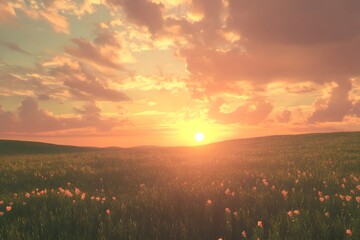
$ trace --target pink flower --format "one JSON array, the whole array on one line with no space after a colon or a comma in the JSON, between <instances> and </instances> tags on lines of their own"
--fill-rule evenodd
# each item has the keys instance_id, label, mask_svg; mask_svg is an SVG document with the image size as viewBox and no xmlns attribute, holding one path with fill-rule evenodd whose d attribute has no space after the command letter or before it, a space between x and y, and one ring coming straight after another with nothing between
<instances>
[{"instance_id":1,"label":"pink flower","mask_svg":"<svg viewBox=\"0 0 360 240\"><path fill-rule=\"evenodd\" d=\"M228 187L225 191L225 195L229 195L231 191Z\"/></svg>"},{"instance_id":2,"label":"pink flower","mask_svg":"<svg viewBox=\"0 0 360 240\"><path fill-rule=\"evenodd\" d=\"M324 202L325 198L323 197L319 197L319 201L322 202Z\"/></svg>"},{"instance_id":3,"label":"pink flower","mask_svg":"<svg viewBox=\"0 0 360 240\"><path fill-rule=\"evenodd\" d=\"M30 198L30 193L25 193L25 197L28 198Z\"/></svg>"},{"instance_id":4,"label":"pink flower","mask_svg":"<svg viewBox=\"0 0 360 240\"><path fill-rule=\"evenodd\" d=\"M292 212L296 215L300 215L300 211L299 210L295 210Z\"/></svg>"},{"instance_id":5,"label":"pink flower","mask_svg":"<svg viewBox=\"0 0 360 240\"><path fill-rule=\"evenodd\" d=\"M324 214L326 217L330 217L330 213L329 212L325 212Z\"/></svg>"},{"instance_id":6,"label":"pink flower","mask_svg":"<svg viewBox=\"0 0 360 240\"><path fill-rule=\"evenodd\" d=\"M112 199L113 200L115 201L116 199L117 198L113 196Z\"/></svg>"},{"instance_id":7,"label":"pink flower","mask_svg":"<svg viewBox=\"0 0 360 240\"><path fill-rule=\"evenodd\" d=\"M299 180L297 178L295 181L295 184L298 184L299 182Z\"/></svg>"},{"instance_id":8,"label":"pink flower","mask_svg":"<svg viewBox=\"0 0 360 240\"><path fill-rule=\"evenodd\" d=\"M328 195L326 195L324 196L326 200L329 200L330 198L330 196Z\"/></svg>"},{"instance_id":9,"label":"pink flower","mask_svg":"<svg viewBox=\"0 0 360 240\"><path fill-rule=\"evenodd\" d=\"M236 212L233 212L234 217L236 218L238 215L239 214L235 211Z\"/></svg>"},{"instance_id":10,"label":"pink flower","mask_svg":"<svg viewBox=\"0 0 360 240\"><path fill-rule=\"evenodd\" d=\"M207 205L211 205L212 204L212 200L208 199L207 201Z\"/></svg>"},{"instance_id":11,"label":"pink flower","mask_svg":"<svg viewBox=\"0 0 360 240\"><path fill-rule=\"evenodd\" d=\"M288 192L286 190L282 190L281 195L282 193L283 198L285 198L285 200L288 196Z\"/></svg>"},{"instance_id":12,"label":"pink flower","mask_svg":"<svg viewBox=\"0 0 360 240\"><path fill-rule=\"evenodd\" d=\"M263 225L262 221L258 221L257 224L258 227L262 228L263 226Z\"/></svg>"},{"instance_id":13,"label":"pink flower","mask_svg":"<svg viewBox=\"0 0 360 240\"><path fill-rule=\"evenodd\" d=\"M293 217L293 213L290 209L287 213L287 214L291 219Z\"/></svg>"},{"instance_id":14,"label":"pink flower","mask_svg":"<svg viewBox=\"0 0 360 240\"><path fill-rule=\"evenodd\" d=\"M347 229L346 232L346 233L348 236L352 236L352 232L351 229Z\"/></svg>"},{"instance_id":15,"label":"pink flower","mask_svg":"<svg viewBox=\"0 0 360 240\"><path fill-rule=\"evenodd\" d=\"M0 212L0 216L3 216L4 214L4 212Z\"/></svg>"},{"instance_id":16,"label":"pink flower","mask_svg":"<svg viewBox=\"0 0 360 240\"><path fill-rule=\"evenodd\" d=\"M235 191L233 191L231 195L233 198L236 194Z\"/></svg>"},{"instance_id":17,"label":"pink flower","mask_svg":"<svg viewBox=\"0 0 360 240\"><path fill-rule=\"evenodd\" d=\"M346 201L350 202L352 199L352 197L348 195L345 197Z\"/></svg>"},{"instance_id":18,"label":"pink flower","mask_svg":"<svg viewBox=\"0 0 360 240\"><path fill-rule=\"evenodd\" d=\"M344 189L345 188L345 184L341 184L341 187Z\"/></svg>"},{"instance_id":19,"label":"pink flower","mask_svg":"<svg viewBox=\"0 0 360 240\"><path fill-rule=\"evenodd\" d=\"M3 205L4 203L3 199L1 202L0 200L0 205Z\"/></svg>"},{"instance_id":20,"label":"pink flower","mask_svg":"<svg viewBox=\"0 0 360 240\"><path fill-rule=\"evenodd\" d=\"M6 206L6 211L9 211L7 212L11 211L12 207L10 206Z\"/></svg>"},{"instance_id":21,"label":"pink flower","mask_svg":"<svg viewBox=\"0 0 360 240\"><path fill-rule=\"evenodd\" d=\"M356 199L357 202L360 203L360 196L357 196Z\"/></svg>"},{"instance_id":22,"label":"pink flower","mask_svg":"<svg viewBox=\"0 0 360 240\"><path fill-rule=\"evenodd\" d=\"M230 213L231 212L229 208L225 208L225 213Z\"/></svg>"},{"instance_id":23,"label":"pink flower","mask_svg":"<svg viewBox=\"0 0 360 240\"><path fill-rule=\"evenodd\" d=\"M357 191L358 189L360 192L360 185L357 185L356 189L357 187Z\"/></svg>"},{"instance_id":24,"label":"pink flower","mask_svg":"<svg viewBox=\"0 0 360 240\"><path fill-rule=\"evenodd\" d=\"M218 237L218 240L222 240L224 239L220 237L219 239Z\"/></svg>"},{"instance_id":25,"label":"pink flower","mask_svg":"<svg viewBox=\"0 0 360 240\"><path fill-rule=\"evenodd\" d=\"M275 186L273 184L271 187L271 190L275 190Z\"/></svg>"},{"instance_id":26,"label":"pink flower","mask_svg":"<svg viewBox=\"0 0 360 240\"><path fill-rule=\"evenodd\" d=\"M246 231L244 229L242 232L242 235L245 239L247 236Z\"/></svg>"},{"instance_id":27,"label":"pink flower","mask_svg":"<svg viewBox=\"0 0 360 240\"><path fill-rule=\"evenodd\" d=\"M86 193L82 193L81 196L81 200L84 200L86 196Z\"/></svg>"},{"instance_id":28,"label":"pink flower","mask_svg":"<svg viewBox=\"0 0 360 240\"><path fill-rule=\"evenodd\" d=\"M111 213L109 209L107 209L106 212L107 215L111 215L109 214Z\"/></svg>"}]
</instances>

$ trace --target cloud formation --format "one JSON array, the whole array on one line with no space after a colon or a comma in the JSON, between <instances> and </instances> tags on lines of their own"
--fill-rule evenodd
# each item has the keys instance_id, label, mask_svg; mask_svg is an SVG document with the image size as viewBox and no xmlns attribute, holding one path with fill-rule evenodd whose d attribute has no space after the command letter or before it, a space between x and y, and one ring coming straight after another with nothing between
<instances>
[{"instance_id":1,"label":"cloud formation","mask_svg":"<svg viewBox=\"0 0 360 240\"><path fill-rule=\"evenodd\" d=\"M217 99L209 110L208 115L215 120L220 123L227 124L233 123L252 124L257 124L265 120L272 110L273 106L269 103L264 101L258 101L252 102L239 106L232 112L225 113L221 111L221 107L225 102L221 99Z\"/></svg>"},{"instance_id":2,"label":"cloud formation","mask_svg":"<svg viewBox=\"0 0 360 240\"><path fill-rule=\"evenodd\" d=\"M22 101L16 112L4 111L0 106L0 122L2 123L0 126L0 132L5 133L9 133L13 132L18 133L34 133L56 131L70 129L95 128L99 131L107 131L119 125L123 122L114 118L103 118L101 115L101 109L92 102L85 104L82 109L74 109L78 116L76 117L68 117L56 116L38 107L38 103L34 99L29 97Z\"/></svg>"},{"instance_id":3,"label":"cloud formation","mask_svg":"<svg viewBox=\"0 0 360 240\"><path fill-rule=\"evenodd\" d=\"M107 0L108 4L115 7L121 7L127 16L128 20L140 26L145 26L150 32L154 34L161 30L163 26L163 21L162 10L164 6L162 3L155 3L151 1L147 0Z\"/></svg>"}]
</instances>

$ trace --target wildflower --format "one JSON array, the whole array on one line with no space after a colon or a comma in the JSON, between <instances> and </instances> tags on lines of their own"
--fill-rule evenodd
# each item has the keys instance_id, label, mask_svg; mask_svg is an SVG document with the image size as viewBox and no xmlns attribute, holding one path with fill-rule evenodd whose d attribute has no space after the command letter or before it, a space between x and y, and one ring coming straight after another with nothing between
<instances>
[{"instance_id":1,"label":"wildflower","mask_svg":"<svg viewBox=\"0 0 360 240\"><path fill-rule=\"evenodd\" d=\"M225 213L230 213L231 212L229 208L225 208Z\"/></svg>"},{"instance_id":2,"label":"wildflower","mask_svg":"<svg viewBox=\"0 0 360 240\"><path fill-rule=\"evenodd\" d=\"M287 213L287 214L291 219L293 217L293 213L290 209Z\"/></svg>"},{"instance_id":3,"label":"wildflower","mask_svg":"<svg viewBox=\"0 0 360 240\"><path fill-rule=\"evenodd\" d=\"M286 190L282 190L281 195L282 193L282 195L285 200L288 196L288 192Z\"/></svg>"},{"instance_id":4,"label":"wildflower","mask_svg":"<svg viewBox=\"0 0 360 240\"><path fill-rule=\"evenodd\" d=\"M339 196L341 200L344 200L344 196L340 194Z\"/></svg>"},{"instance_id":5,"label":"wildflower","mask_svg":"<svg viewBox=\"0 0 360 240\"><path fill-rule=\"evenodd\" d=\"M0 212L0 216L3 216L4 214L4 212Z\"/></svg>"},{"instance_id":6,"label":"wildflower","mask_svg":"<svg viewBox=\"0 0 360 240\"><path fill-rule=\"evenodd\" d=\"M360 203L360 196L357 196L356 199L357 202Z\"/></svg>"},{"instance_id":7,"label":"wildflower","mask_svg":"<svg viewBox=\"0 0 360 240\"><path fill-rule=\"evenodd\" d=\"M346 232L346 233L348 236L352 236L352 232L351 229L347 229Z\"/></svg>"},{"instance_id":8,"label":"wildflower","mask_svg":"<svg viewBox=\"0 0 360 240\"><path fill-rule=\"evenodd\" d=\"M3 199L1 202L0 200L0 205L3 205L4 203Z\"/></svg>"},{"instance_id":9,"label":"wildflower","mask_svg":"<svg viewBox=\"0 0 360 240\"><path fill-rule=\"evenodd\" d=\"M71 202L74 204L77 202L74 200Z\"/></svg>"},{"instance_id":10,"label":"wildflower","mask_svg":"<svg viewBox=\"0 0 360 240\"><path fill-rule=\"evenodd\" d=\"M257 189L255 185L252 189L254 191L258 190Z\"/></svg>"},{"instance_id":11,"label":"wildflower","mask_svg":"<svg viewBox=\"0 0 360 240\"><path fill-rule=\"evenodd\" d=\"M230 190L228 187L225 191L225 195L229 195L231 191Z\"/></svg>"},{"instance_id":12,"label":"wildflower","mask_svg":"<svg viewBox=\"0 0 360 240\"><path fill-rule=\"evenodd\" d=\"M330 213L329 212L325 212L324 214L326 217L330 217Z\"/></svg>"},{"instance_id":13,"label":"wildflower","mask_svg":"<svg viewBox=\"0 0 360 240\"><path fill-rule=\"evenodd\" d=\"M208 199L207 201L207 205L211 205L212 204L212 200Z\"/></svg>"},{"instance_id":14,"label":"wildflower","mask_svg":"<svg viewBox=\"0 0 360 240\"><path fill-rule=\"evenodd\" d=\"M231 195L233 198L236 194L235 191L233 191Z\"/></svg>"},{"instance_id":15,"label":"wildflower","mask_svg":"<svg viewBox=\"0 0 360 240\"><path fill-rule=\"evenodd\" d=\"M360 192L360 185L357 185L357 190L359 190Z\"/></svg>"},{"instance_id":16,"label":"wildflower","mask_svg":"<svg viewBox=\"0 0 360 240\"><path fill-rule=\"evenodd\" d=\"M107 215L111 215L109 214L111 213L109 209L107 209L106 212Z\"/></svg>"},{"instance_id":17,"label":"wildflower","mask_svg":"<svg viewBox=\"0 0 360 240\"><path fill-rule=\"evenodd\" d=\"M67 182L67 185L70 186L72 184L69 182Z\"/></svg>"},{"instance_id":18,"label":"wildflower","mask_svg":"<svg viewBox=\"0 0 360 240\"><path fill-rule=\"evenodd\" d=\"M322 202L324 202L325 198L323 197L319 197L319 201Z\"/></svg>"},{"instance_id":19,"label":"wildflower","mask_svg":"<svg viewBox=\"0 0 360 240\"><path fill-rule=\"evenodd\" d=\"M28 198L30 198L30 193L26 192L28 193L25 193L25 197Z\"/></svg>"},{"instance_id":20,"label":"wildflower","mask_svg":"<svg viewBox=\"0 0 360 240\"><path fill-rule=\"evenodd\" d=\"M219 239L218 237L218 240L222 240L224 239L220 237Z\"/></svg>"},{"instance_id":21,"label":"wildflower","mask_svg":"<svg viewBox=\"0 0 360 240\"><path fill-rule=\"evenodd\" d=\"M113 200L115 201L116 199L117 198L113 196L112 199Z\"/></svg>"},{"instance_id":22,"label":"wildflower","mask_svg":"<svg viewBox=\"0 0 360 240\"><path fill-rule=\"evenodd\" d=\"M24 201L22 204L25 206L27 203Z\"/></svg>"},{"instance_id":23,"label":"wildflower","mask_svg":"<svg viewBox=\"0 0 360 240\"><path fill-rule=\"evenodd\" d=\"M345 184L341 184L341 187L344 189L345 188Z\"/></svg>"},{"instance_id":24,"label":"wildflower","mask_svg":"<svg viewBox=\"0 0 360 240\"><path fill-rule=\"evenodd\" d=\"M234 217L236 218L238 215L239 214L235 211L236 212L233 212Z\"/></svg>"},{"instance_id":25,"label":"wildflower","mask_svg":"<svg viewBox=\"0 0 360 240\"><path fill-rule=\"evenodd\" d=\"M140 183L140 188L144 188L145 186L145 184L143 182L141 185Z\"/></svg>"},{"instance_id":26,"label":"wildflower","mask_svg":"<svg viewBox=\"0 0 360 240\"><path fill-rule=\"evenodd\" d=\"M263 225L262 221L258 221L257 224L258 227L262 228L263 226Z\"/></svg>"},{"instance_id":27,"label":"wildflower","mask_svg":"<svg viewBox=\"0 0 360 240\"><path fill-rule=\"evenodd\" d=\"M296 215L300 215L300 211L299 210L295 210L292 212Z\"/></svg>"},{"instance_id":28,"label":"wildflower","mask_svg":"<svg viewBox=\"0 0 360 240\"><path fill-rule=\"evenodd\" d=\"M16 193L13 194L14 198L17 198L18 194Z\"/></svg>"},{"instance_id":29,"label":"wildflower","mask_svg":"<svg viewBox=\"0 0 360 240\"><path fill-rule=\"evenodd\" d=\"M75 188L75 194L78 195L81 193L80 189L79 188Z\"/></svg>"},{"instance_id":30,"label":"wildflower","mask_svg":"<svg viewBox=\"0 0 360 240\"><path fill-rule=\"evenodd\" d=\"M242 232L242 235L245 239L247 236L246 231L244 229Z\"/></svg>"},{"instance_id":31,"label":"wildflower","mask_svg":"<svg viewBox=\"0 0 360 240\"><path fill-rule=\"evenodd\" d=\"M345 182L347 182L346 178L343 178L343 182L347 183Z\"/></svg>"},{"instance_id":32,"label":"wildflower","mask_svg":"<svg viewBox=\"0 0 360 240\"><path fill-rule=\"evenodd\" d=\"M297 178L295 181L296 186L299 182L299 180Z\"/></svg>"},{"instance_id":33,"label":"wildflower","mask_svg":"<svg viewBox=\"0 0 360 240\"><path fill-rule=\"evenodd\" d=\"M10 206L6 206L6 211L9 211L7 212L11 211L12 207Z\"/></svg>"},{"instance_id":34,"label":"wildflower","mask_svg":"<svg viewBox=\"0 0 360 240\"><path fill-rule=\"evenodd\" d=\"M271 187L271 190L275 190L275 186L273 184Z\"/></svg>"},{"instance_id":35,"label":"wildflower","mask_svg":"<svg viewBox=\"0 0 360 240\"><path fill-rule=\"evenodd\" d=\"M81 196L81 200L84 200L86 196L86 193L82 193Z\"/></svg>"},{"instance_id":36,"label":"wildflower","mask_svg":"<svg viewBox=\"0 0 360 240\"><path fill-rule=\"evenodd\" d=\"M352 197L348 195L345 197L346 201L350 202L352 199Z\"/></svg>"},{"instance_id":37,"label":"wildflower","mask_svg":"<svg viewBox=\"0 0 360 240\"><path fill-rule=\"evenodd\" d=\"M326 200L329 200L330 198L330 196L328 195L326 195L324 196Z\"/></svg>"}]
</instances>

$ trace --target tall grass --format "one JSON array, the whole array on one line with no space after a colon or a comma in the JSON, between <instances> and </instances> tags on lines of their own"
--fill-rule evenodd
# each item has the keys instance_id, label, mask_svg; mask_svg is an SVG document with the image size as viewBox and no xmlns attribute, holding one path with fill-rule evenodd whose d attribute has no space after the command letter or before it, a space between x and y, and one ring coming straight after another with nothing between
<instances>
[{"instance_id":1,"label":"tall grass","mask_svg":"<svg viewBox=\"0 0 360 240\"><path fill-rule=\"evenodd\" d=\"M230 142L197 148L146 149L57 154L4 155L0 157L0 239L220 239L360 239L360 133L289 136Z\"/></svg>"}]
</instances>

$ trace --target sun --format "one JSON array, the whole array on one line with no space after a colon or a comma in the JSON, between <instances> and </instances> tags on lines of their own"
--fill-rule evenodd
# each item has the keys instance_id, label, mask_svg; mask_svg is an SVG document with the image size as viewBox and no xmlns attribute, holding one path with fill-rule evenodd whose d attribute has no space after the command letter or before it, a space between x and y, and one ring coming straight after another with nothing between
<instances>
[{"instance_id":1,"label":"sun","mask_svg":"<svg viewBox=\"0 0 360 240\"><path fill-rule=\"evenodd\" d=\"M205 137L203 133L201 132L197 132L194 137L197 142L202 142L203 141Z\"/></svg>"}]
</instances>

